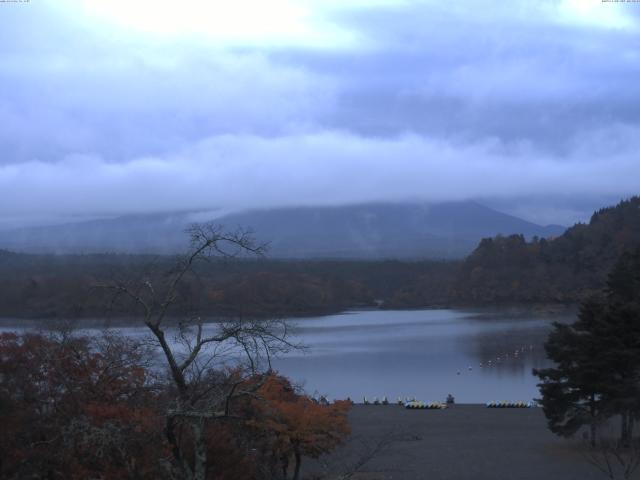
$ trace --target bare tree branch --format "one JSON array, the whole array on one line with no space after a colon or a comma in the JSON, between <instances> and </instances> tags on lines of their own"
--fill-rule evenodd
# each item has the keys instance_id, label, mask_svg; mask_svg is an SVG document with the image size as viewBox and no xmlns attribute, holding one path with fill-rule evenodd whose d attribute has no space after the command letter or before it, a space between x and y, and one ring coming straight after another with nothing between
<instances>
[{"instance_id":1,"label":"bare tree branch","mask_svg":"<svg viewBox=\"0 0 640 480\"><path fill-rule=\"evenodd\" d=\"M258 398L257 392L266 380L259 373L260 358L265 358L270 371L272 357L300 346L291 341L287 322L268 320L262 321L237 318L212 324L213 332L206 331L201 317L193 316L186 322L179 322L173 345L167 338L168 331L163 322L169 313L180 309L180 286L187 278L196 275L195 266L197 262L213 257L228 259L244 255L263 256L267 245L256 244L249 230L224 231L220 226L212 224L196 225L187 230L191 243L187 255L177 258L176 266L159 279L147 272L139 279L131 278L95 286L112 293L111 306L122 296L142 311L142 320L159 345L176 390L176 398L166 414L165 434L170 446L175 469L174 476L194 480L204 480L206 475L206 452L204 434L205 422L233 418L232 401L242 397ZM249 363L249 371L253 378L249 383L243 374L232 380L223 374L215 360L220 351L244 355ZM194 444L190 454L183 450L180 433L183 423L190 431Z\"/></svg>"}]
</instances>

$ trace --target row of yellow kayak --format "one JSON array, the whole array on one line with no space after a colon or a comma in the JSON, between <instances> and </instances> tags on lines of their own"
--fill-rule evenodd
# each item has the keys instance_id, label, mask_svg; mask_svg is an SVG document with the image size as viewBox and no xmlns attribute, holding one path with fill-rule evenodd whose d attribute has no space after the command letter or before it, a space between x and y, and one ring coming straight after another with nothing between
<instances>
[{"instance_id":1,"label":"row of yellow kayak","mask_svg":"<svg viewBox=\"0 0 640 480\"><path fill-rule=\"evenodd\" d=\"M419 401L414 398L410 399L406 399L398 398L396 404L404 407L408 409L445 409L449 405L445 402L432 402L428 403ZM486 408L531 408L535 406L534 402L515 401L517 402L501 401L494 401L486 403ZM380 399L374 397L372 401L364 397L363 402L364 405L391 405L386 396Z\"/></svg>"},{"instance_id":2,"label":"row of yellow kayak","mask_svg":"<svg viewBox=\"0 0 640 480\"><path fill-rule=\"evenodd\" d=\"M447 404L443 402L435 402L429 403L419 402L410 402L405 404L405 409L438 409L438 410L447 408Z\"/></svg>"},{"instance_id":3,"label":"row of yellow kayak","mask_svg":"<svg viewBox=\"0 0 640 480\"><path fill-rule=\"evenodd\" d=\"M521 402L523 401L516 402L508 402L506 401L498 402L490 402L486 404L487 408L530 408L535 405L531 402Z\"/></svg>"}]
</instances>

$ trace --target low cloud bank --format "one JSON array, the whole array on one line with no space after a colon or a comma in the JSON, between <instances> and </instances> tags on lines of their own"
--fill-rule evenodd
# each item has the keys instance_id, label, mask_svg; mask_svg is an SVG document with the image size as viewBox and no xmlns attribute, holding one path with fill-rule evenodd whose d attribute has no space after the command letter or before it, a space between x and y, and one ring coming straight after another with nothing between
<instances>
[{"instance_id":1,"label":"low cloud bank","mask_svg":"<svg viewBox=\"0 0 640 480\"><path fill-rule=\"evenodd\" d=\"M629 137L628 127L621 126L591 137L594 144L578 144L568 155L554 156L537 152L527 145L515 148L492 139L471 143L459 144L410 135L387 139L356 136L348 133L328 132L269 138L249 135L228 135L209 138L172 154L136 158L125 162L113 162L95 155L69 156L58 162L29 162L0 166L0 217L112 215L214 208L249 208L294 205L332 205L378 201L420 201L437 202L489 197L493 198L596 195L615 196L637 193L640 167L637 157L640 145L640 131L635 135L637 139L601 158L597 156L600 142L607 142L614 135Z\"/></svg>"}]
</instances>

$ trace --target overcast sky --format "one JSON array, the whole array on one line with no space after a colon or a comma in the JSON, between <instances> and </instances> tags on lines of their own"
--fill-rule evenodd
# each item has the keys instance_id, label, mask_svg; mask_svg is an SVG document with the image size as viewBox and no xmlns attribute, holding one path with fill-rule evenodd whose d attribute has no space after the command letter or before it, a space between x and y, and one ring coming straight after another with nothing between
<instances>
[{"instance_id":1,"label":"overcast sky","mask_svg":"<svg viewBox=\"0 0 640 480\"><path fill-rule=\"evenodd\" d=\"M464 1L340 0L190 0L33 0L0 5L0 225L63 218L179 210L416 200L432 202L475 199L541 223L569 224L587 218L592 209L640 192L640 4L587 0L468 0Z\"/></svg>"}]
</instances>

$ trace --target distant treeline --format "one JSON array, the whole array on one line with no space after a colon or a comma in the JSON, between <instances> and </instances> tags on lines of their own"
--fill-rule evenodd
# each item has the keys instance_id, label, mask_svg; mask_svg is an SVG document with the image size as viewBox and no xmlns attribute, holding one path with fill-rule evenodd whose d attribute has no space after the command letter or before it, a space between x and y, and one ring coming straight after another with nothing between
<instances>
[{"instance_id":1,"label":"distant treeline","mask_svg":"<svg viewBox=\"0 0 640 480\"><path fill-rule=\"evenodd\" d=\"M484 239L465 261L394 261L303 260L293 261L262 259L214 260L198 265L193 276L184 283L181 293L180 313L193 312L224 316L297 316L329 313L359 307L399 308L516 303L577 303L604 286L606 276L621 253L640 247L640 197L635 197L595 213L588 224L577 224L558 238L525 240L522 234ZM93 255L29 255L0 251L0 317L84 317L108 314L127 315L129 306L121 301L113 303L106 292L94 287L106 282L160 276L175 265L176 258L113 254Z\"/></svg>"},{"instance_id":2,"label":"distant treeline","mask_svg":"<svg viewBox=\"0 0 640 480\"><path fill-rule=\"evenodd\" d=\"M427 261L291 261L260 259L253 260L241 259L223 261L213 259L196 267L196 273L184 282L181 291L180 313L193 312L224 316L299 316L338 312L349 308L368 307L398 308L448 304L451 285L459 267L459 262ZM160 277L175 265L176 257L107 254L101 255L30 255L0 251L0 317L81 317L130 314L127 303L121 300L111 303L110 292L100 290L99 285L116 280L121 282L144 277Z\"/></svg>"}]
</instances>

